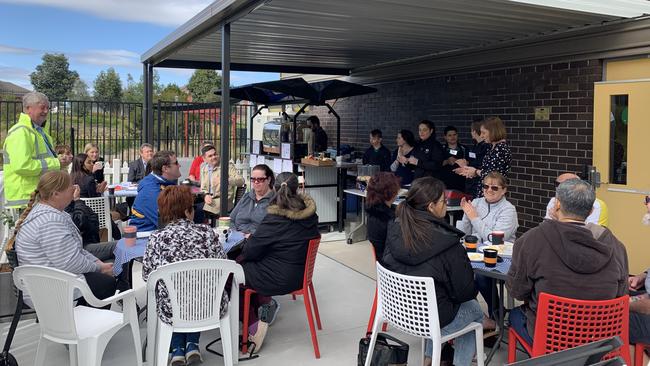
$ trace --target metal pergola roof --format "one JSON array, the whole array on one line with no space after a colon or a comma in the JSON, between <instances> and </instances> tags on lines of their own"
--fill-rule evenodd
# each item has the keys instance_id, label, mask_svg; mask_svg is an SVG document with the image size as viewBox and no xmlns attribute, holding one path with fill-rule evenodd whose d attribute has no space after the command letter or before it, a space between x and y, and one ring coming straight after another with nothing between
<instances>
[{"instance_id":1,"label":"metal pergola roof","mask_svg":"<svg viewBox=\"0 0 650 366\"><path fill-rule=\"evenodd\" d=\"M348 75L358 69L412 58L477 48L515 40L532 40L544 35L559 33L650 13L650 2L643 0L347 0L217 0L141 56L142 62L157 67L221 69L221 25L231 23L230 55L231 70L309 73Z\"/></svg>"}]
</instances>

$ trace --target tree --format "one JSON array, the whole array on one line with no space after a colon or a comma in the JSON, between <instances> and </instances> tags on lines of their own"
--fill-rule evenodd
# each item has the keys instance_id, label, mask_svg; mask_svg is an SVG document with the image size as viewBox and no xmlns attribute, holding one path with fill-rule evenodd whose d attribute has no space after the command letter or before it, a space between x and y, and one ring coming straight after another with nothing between
<instances>
[{"instance_id":1,"label":"tree","mask_svg":"<svg viewBox=\"0 0 650 366\"><path fill-rule=\"evenodd\" d=\"M177 84L170 83L163 89L158 99L162 101L183 102L187 102L188 94L181 89Z\"/></svg>"},{"instance_id":2,"label":"tree","mask_svg":"<svg viewBox=\"0 0 650 366\"><path fill-rule=\"evenodd\" d=\"M75 82L79 77L78 72L69 70L69 63L67 57L62 54L53 54L45 53L42 58L42 63L36 67L36 71L30 74L30 80L36 91L39 91L45 94L52 100L65 100L69 95Z\"/></svg>"},{"instance_id":3,"label":"tree","mask_svg":"<svg viewBox=\"0 0 650 366\"><path fill-rule=\"evenodd\" d=\"M81 78L77 78L70 93L69 94L69 98L73 100L80 100L84 101L86 100L90 100L90 94L88 89L88 85Z\"/></svg>"},{"instance_id":4,"label":"tree","mask_svg":"<svg viewBox=\"0 0 650 366\"><path fill-rule=\"evenodd\" d=\"M122 84L118 73L117 73L112 67L105 71L101 71L94 82L94 97L95 101L106 102L120 102L122 97ZM104 109L111 104L109 103L102 103L102 108Z\"/></svg>"},{"instance_id":5,"label":"tree","mask_svg":"<svg viewBox=\"0 0 650 366\"><path fill-rule=\"evenodd\" d=\"M122 100L125 102L136 103L144 103L144 86L143 75L141 75L139 80L137 83L131 74L127 74L127 85L123 92L123 96ZM153 100L157 100L163 88L159 81L160 77L158 71L154 70L153 85Z\"/></svg>"},{"instance_id":6,"label":"tree","mask_svg":"<svg viewBox=\"0 0 650 366\"><path fill-rule=\"evenodd\" d=\"M221 88L221 77L215 70L203 70L199 69L194 72L189 81L187 88L190 92L193 102L210 102L220 100L214 93L215 89Z\"/></svg>"}]
</instances>

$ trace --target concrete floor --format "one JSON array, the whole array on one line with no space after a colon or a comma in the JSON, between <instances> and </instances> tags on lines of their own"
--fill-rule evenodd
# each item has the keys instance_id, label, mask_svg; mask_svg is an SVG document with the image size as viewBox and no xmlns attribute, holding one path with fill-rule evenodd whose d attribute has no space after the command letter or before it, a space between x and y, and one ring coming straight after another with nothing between
<instances>
[{"instance_id":1,"label":"concrete floor","mask_svg":"<svg viewBox=\"0 0 650 366\"><path fill-rule=\"evenodd\" d=\"M374 293L374 268L369 243L365 242L348 245L335 234L324 236L316 263L314 282L323 328L318 334L321 358L315 359L309 333L302 299L292 300L290 296L277 297L281 307L276 320L270 328L261 350L259 358L241 363L249 366L266 365L356 365L359 339L364 336ZM32 320L24 320L17 334L12 351L21 366L33 365L39 330ZM102 361L103 366L134 365L133 347L128 329L122 329L109 344ZM421 340L390 329L389 333L410 344L409 365L419 365L421 361ZM63 346L50 348L47 365L69 365L68 354ZM223 358L203 351L204 365L223 364ZM201 350L210 341L218 337L219 330L203 332L201 339ZM495 356L490 365L504 365L506 358L505 344ZM3 344L8 324L4 323L0 340ZM141 336L145 335L147 329L141 328Z\"/></svg>"}]
</instances>

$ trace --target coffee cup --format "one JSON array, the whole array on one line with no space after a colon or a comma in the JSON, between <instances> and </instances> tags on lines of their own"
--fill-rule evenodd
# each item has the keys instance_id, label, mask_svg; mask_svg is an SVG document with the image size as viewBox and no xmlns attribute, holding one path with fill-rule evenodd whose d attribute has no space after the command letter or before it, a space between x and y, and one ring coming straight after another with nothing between
<instances>
[{"instance_id":1,"label":"coffee cup","mask_svg":"<svg viewBox=\"0 0 650 366\"><path fill-rule=\"evenodd\" d=\"M504 244L504 240L505 234L503 231L493 231L487 236L488 241L492 243L492 245L499 245Z\"/></svg>"},{"instance_id":2,"label":"coffee cup","mask_svg":"<svg viewBox=\"0 0 650 366\"><path fill-rule=\"evenodd\" d=\"M478 239L476 236L470 235L466 235L464 239L464 245L466 249L467 252L476 252L478 243Z\"/></svg>"},{"instance_id":3,"label":"coffee cup","mask_svg":"<svg viewBox=\"0 0 650 366\"><path fill-rule=\"evenodd\" d=\"M494 249L489 249L485 248L487 249L483 249L484 261L485 266L488 267L496 267L497 261L498 251Z\"/></svg>"},{"instance_id":4,"label":"coffee cup","mask_svg":"<svg viewBox=\"0 0 650 366\"><path fill-rule=\"evenodd\" d=\"M108 186L108 191L109 195L114 195L115 193L115 186Z\"/></svg>"},{"instance_id":5,"label":"coffee cup","mask_svg":"<svg viewBox=\"0 0 650 366\"><path fill-rule=\"evenodd\" d=\"M336 162L337 164L341 164L342 162L342 156L336 156Z\"/></svg>"},{"instance_id":6,"label":"coffee cup","mask_svg":"<svg viewBox=\"0 0 650 366\"><path fill-rule=\"evenodd\" d=\"M128 226L124 227L124 232L123 236L125 243L126 246L131 247L135 245L136 244L137 232L137 227L135 226Z\"/></svg>"}]
</instances>

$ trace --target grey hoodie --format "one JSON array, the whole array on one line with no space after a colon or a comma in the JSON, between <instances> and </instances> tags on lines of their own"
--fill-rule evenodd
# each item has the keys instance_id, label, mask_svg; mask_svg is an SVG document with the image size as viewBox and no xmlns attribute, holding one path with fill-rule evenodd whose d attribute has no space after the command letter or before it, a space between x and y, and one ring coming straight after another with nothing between
<instances>
[{"instance_id":1,"label":"grey hoodie","mask_svg":"<svg viewBox=\"0 0 650 366\"><path fill-rule=\"evenodd\" d=\"M470 220L465 214L462 220L456 223L457 228L464 232L478 237L482 241L488 240L488 235L493 231L504 231L506 241L514 242L516 238L516 233L518 226L518 219L515 207L503 197L501 200L495 203L488 203L484 197L473 199L472 204L476 209L478 216L475 220Z\"/></svg>"}]
</instances>

